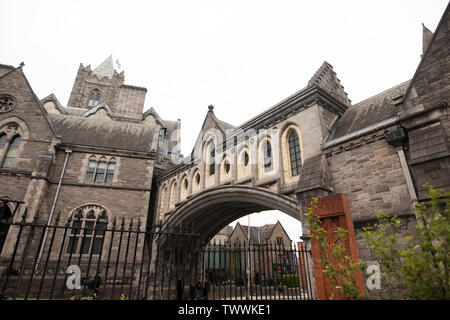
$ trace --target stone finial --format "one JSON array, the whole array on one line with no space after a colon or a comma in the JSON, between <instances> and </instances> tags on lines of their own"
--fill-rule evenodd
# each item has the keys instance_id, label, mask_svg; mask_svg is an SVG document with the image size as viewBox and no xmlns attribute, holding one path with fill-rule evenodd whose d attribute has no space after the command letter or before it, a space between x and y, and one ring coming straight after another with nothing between
<instances>
[{"instance_id":1,"label":"stone finial","mask_svg":"<svg viewBox=\"0 0 450 320\"><path fill-rule=\"evenodd\" d=\"M433 36L433 32L432 32L422 23L423 34L422 35L422 55L423 55L431 42Z\"/></svg>"},{"instance_id":2,"label":"stone finial","mask_svg":"<svg viewBox=\"0 0 450 320\"><path fill-rule=\"evenodd\" d=\"M214 108L214 106L213 105L209 105L208 108L209 111L212 112Z\"/></svg>"}]
</instances>

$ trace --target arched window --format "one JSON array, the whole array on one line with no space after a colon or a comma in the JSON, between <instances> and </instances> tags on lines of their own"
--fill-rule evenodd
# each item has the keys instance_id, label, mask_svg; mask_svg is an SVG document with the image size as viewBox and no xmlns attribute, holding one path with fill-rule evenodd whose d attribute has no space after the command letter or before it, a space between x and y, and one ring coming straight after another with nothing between
<instances>
[{"instance_id":1,"label":"arched window","mask_svg":"<svg viewBox=\"0 0 450 320\"><path fill-rule=\"evenodd\" d=\"M105 182L107 184L112 184L112 180L114 175L115 168L115 164L114 160L111 160L107 167Z\"/></svg>"},{"instance_id":2,"label":"arched window","mask_svg":"<svg viewBox=\"0 0 450 320\"><path fill-rule=\"evenodd\" d=\"M66 250L66 254L99 255L103 247L105 232L107 225L108 216L102 207L94 205L87 205L77 210L73 216L73 221L70 229L68 245Z\"/></svg>"},{"instance_id":3,"label":"arched window","mask_svg":"<svg viewBox=\"0 0 450 320\"><path fill-rule=\"evenodd\" d=\"M187 198L188 192L188 188L189 184L187 176L183 176L185 177L182 179L180 195L180 200L185 200Z\"/></svg>"},{"instance_id":4,"label":"arched window","mask_svg":"<svg viewBox=\"0 0 450 320\"><path fill-rule=\"evenodd\" d=\"M249 161L249 156L247 152L246 151L243 153L243 157L242 161L245 167L248 165Z\"/></svg>"},{"instance_id":5,"label":"arched window","mask_svg":"<svg viewBox=\"0 0 450 320\"><path fill-rule=\"evenodd\" d=\"M14 136L8 143L6 135L2 135L0 138L0 167L7 168L8 168L12 167L14 160L16 157L18 149L21 143L21 137L18 135Z\"/></svg>"},{"instance_id":6,"label":"arched window","mask_svg":"<svg viewBox=\"0 0 450 320\"><path fill-rule=\"evenodd\" d=\"M160 202L160 217L162 217L165 211L166 198L167 192L167 186L164 186L161 193Z\"/></svg>"},{"instance_id":7,"label":"arched window","mask_svg":"<svg viewBox=\"0 0 450 320\"><path fill-rule=\"evenodd\" d=\"M89 160L88 166L85 178L85 182L88 183L92 182L94 177L95 171L97 164L97 162L95 158Z\"/></svg>"},{"instance_id":8,"label":"arched window","mask_svg":"<svg viewBox=\"0 0 450 320\"><path fill-rule=\"evenodd\" d=\"M209 175L213 175L215 172L215 148L214 144L211 144L210 154L209 165Z\"/></svg>"},{"instance_id":9,"label":"arched window","mask_svg":"<svg viewBox=\"0 0 450 320\"><path fill-rule=\"evenodd\" d=\"M225 160L224 167L225 172L228 174L230 171L231 166L229 161L227 160Z\"/></svg>"},{"instance_id":10,"label":"arched window","mask_svg":"<svg viewBox=\"0 0 450 320\"><path fill-rule=\"evenodd\" d=\"M0 160L3 159L3 155L5 152L7 141L7 136L4 134L0 134Z\"/></svg>"},{"instance_id":11,"label":"arched window","mask_svg":"<svg viewBox=\"0 0 450 320\"><path fill-rule=\"evenodd\" d=\"M95 89L90 92L87 107L90 108L91 108L97 105L99 101L100 97L100 91L97 89Z\"/></svg>"},{"instance_id":12,"label":"arched window","mask_svg":"<svg viewBox=\"0 0 450 320\"><path fill-rule=\"evenodd\" d=\"M192 186L191 193L194 194L200 191L201 189L201 176L198 169L196 169L193 174L192 179Z\"/></svg>"},{"instance_id":13,"label":"arched window","mask_svg":"<svg viewBox=\"0 0 450 320\"><path fill-rule=\"evenodd\" d=\"M299 175L300 170L302 165L301 158L301 154L299 142L299 138L297 133L294 129L289 133L288 138L289 156L291 171L291 173L293 177Z\"/></svg>"},{"instance_id":14,"label":"arched window","mask_svg":"<svg viewBox=\"0 0 450 320\"><path fill-rule=\"evenodd\" d=\"M267 172L272 170L273 168L272 154L272 150L271 143L268 141L266 141L264 145L263 154L264 152L264 171Z\"/></svg>"},{"instance_id":15,"label":"arched window","mask_svg":"<svg viewBox=\"0 0 450 320\"><path fill-rule=\"evenodd\" d=\"M105 157L102 157L98 162L95 156L91 156L87 168L85 178L85 183L91 183L102 184L104 183L110 185L112 184L113 179L116 166L116 162L114 158L107 161Z\"/></svg>"},{"instance_id":16,"label":"arched window","mask_svg":"<svg viewBox=\"0 0 450 320\"><path fill-rule=\"evenodd\" d=\"M177 182L175 181L174 181L171 188L170 193L169 205L169 209L173 208L175 207L176 197Z\"/></svg>"},{"instance_id":17,"label":"arched window","mask_svg":"<svg viewBox=\"0 0 450 320\"><path fill-rule=\"evenodd\" d=\"M95 177L94 181L96 184L100 184L104 182L105 173L107 164L106 165L106 161L99 161L95 175Z\"/></svg>"},{"instance_id":18,"label":"arched window","mask_svg":"<svg viewBox=\"0 0 450 320\"><path fill-rule=\"evenodd\" d=\"M1 201L0 204L0 254L2 251L2 249L6 239L9 230L10 224L10 220L12 216L11 210L9 208L7 204L8 203L3 202L3 205Z\"/></svg>"},{"instance_id":19,"label":"arched window","mask_svg":"<svg viewBox=\"0 0 450 320\"><path fill-rule=\"evenodd\" d=\"M200 183L201 178L199 173L197 172L196 176L195 177L195 181L198 186Z\"/></svg>"}]
</instances>

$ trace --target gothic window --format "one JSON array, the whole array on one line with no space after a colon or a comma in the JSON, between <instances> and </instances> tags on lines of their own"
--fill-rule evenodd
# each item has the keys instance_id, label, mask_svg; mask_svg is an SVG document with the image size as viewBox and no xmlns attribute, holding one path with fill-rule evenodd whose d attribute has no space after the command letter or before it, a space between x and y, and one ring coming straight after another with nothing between
<instances>
[{"instance_id":1,"label":"gothic window","mask_svg":"<svg viewBox=\"0 0 450 320\"><path fill-rule=\"evenodd\" d=\"M6 134L1 134L0 137L0 161L3 157L3 155L5 152L7 142L7 138Z\"/></svg>"},{"instance_id":2,"label":"gothic window","mask_svg":"<svg viewBox=\"0 0 450 320\"><path fill-rule=\"evenodd\" d=\"M197 185L199 185L200 184L200 180L201 178L199 173L198 172L195 176L195 180Z\"/></svg>"},{"instance_id":3,"label":"gothic window","mask_svg":"<svg viewBox=\"0 0 450 320\"><path fill-rule=\"evenodd\" d=\"M185 200L187 197L188 192L188 188L189 184L187 176L185 175L182 180L181 187L180 196L180 200Z\"/></svg>"},{"instance_id":4,"label":"gothic window","mask_svg":"<svg viewBox=\"0 0 450 320\"><path fill-rule=\"evenodd\" d=\"M96 184L100 184L104 182L106 166L107 166L106 161L99 161L98 163L94 181Z\"/></svg>"},{"instance_id":5,"label":"gothic window","mask_svg":"<svg viewBox=\"0 0 450 320\"><path fill-rule=\"evenodd\" d=\"M293 129L288 136L289 159L290 161L291 173L293 177L299 175L300 170L302 165L301 158L301 154L299 142L299 138L297 132Z\"/></svg>"},{"instance_id":6,"label":"gothic window","mask_svg":"<svg viewBox=\"0 0 450 320\"><path fill-rule=\"evenodd\" d=\"M12 97L7 95L1 95L0 98L0 113L2 113L10 111L14 108L16 103Z\"/></svg>"},{"instance_id":7,"label":"gothic window","mask_svg":"<svg viewBox=\"0 0 450 320\"><path fill-rule=\"evenodd\" d=\"M91 108L97 105L99 101L100 97L100 91L97 89L95 89L91 91L89 95L88 103L87 107L90 108Z\"/></svg>"},{"instance_id":8,"label":"gothic window","mask_svg":"<svg viewBox=\"0 0 450 320\"><path fill-rule=\"evenodd\" d=\"M230 170L231 166L229 161L227 160L225 160L224 168L226 173L228 174Z\"/></svg>"},{"instance_id":9,"label":"gothic window","mask_svg":"<svg viewBox=\"0 0 450 320\"><path fill-rule=\"evenodd\" d=\"M88 183L92 182L95 173L96 165L97 167L97 162L94 158L94 160L89 160L88 166L85 178L85 182Z\"/></svg>"},{"instance_id":10,"label":"gothic window","mask_svg":"<svg viewBox=\"0 0 450 320\"><path fill-rule=\"evenodd\" d=\"M282 237L278 237L276 238L276 242L278 245L282 245L283 241L283 238Z\"/></svg>"},{"instance_id":11,"label":"gothic window","mask_svg":"<svg viewBox=\"0 0 450 320\"><path fill-rule=\"evenodd\" d=\"M163 186L165 187L162 189L160 201L160 216L162 216L165 210L166 198L167 190L167 186Z\"/></svg>"},{"instance_id":12,"label":"gothic window","mask_svg":"<svg viewBox=\"0 0 450 320\"><path fill-rule=\"evenodd\" d=\"M174 181L171 188L170 192L169 205L169 209L173 208L175 207L176 197L177 183L178 182Z\"/></svg>"},{"instance_id":13,"label":"gothic window","mask_svg":"<svg viewBox=\"0 0 450 320\"><path fill-rule=\"evenodd\" d=\"M264 155L264 171L267 172L272 170L273 169L272 154L272 150L271 143L268 141L266 141L264 145L264 151L263 149Z\"/></svg>"},{"instance_id":14,"label":"gothic window","mask_svg":"<svg viewBox=\"0 0 450 320\"><path fill-rule=\"evenodd\" d=\"M209 161L209 175L213 175L215 172L215 148L214 144L211 144L210 158Z\"/></svg>"},{"instance_id":15,"label":"gothic window","mask_svg":"<svg viewBox=\"0 0 450 320\"><path fill-rule=\"evenodd\" d=\"M7 168L8 168L12 167L15 157L16 159L18 149L20 145L22 140L20 136L18 135L14 136L8 143L7 138L7 136L3 134L0 138L0 167Z\"/></svg>"},{"instance_id":16,"label":"gothic window","mask_svg":"<svg viewBox=\"0 0 450 320\"><path fill-rule=\"evenodd\" d=\"M88 205L77 210L73 216L73 221L70 229L68 245L66 249L66 254L74 254L99 255L102 249L103 245L108 216L103 208L95 205Z\"/></svg>"},{"instance_id":17,"label":"gothic window","mask_svg":"<svg viewBox=\"0 0 450 320\"><path fill-rule=\"evenodd\" d=\"M92 156L89 161L85 177L85 183L106 184L111 185L112 183L116 166L115 158L111 158L108 162L103 156L98 162L94 155Z\"/></svg>"},{"instance_id":18,"label":"gothic window","mask_svg":"<svg viewBox=\"0 0 450 320\"><path fill-rule=\"evenodd\" d=\"M243 160L242 160L245 167L248 165L249 161L249 156L247 152L244 152L243 156Z\"/></svg>"},{"instance_id":19,"label":"gothic window","mask_svg":"<svg viewBox=\"0 0 450 320\"><path fill-rule=\"evenodd\" d=\"M114 175L115 167L115 161L114 163L112 159L108 165L106 172L106 176L105 183L108 184L112 184L112 180Z\"/></svg>"}]
</instances>

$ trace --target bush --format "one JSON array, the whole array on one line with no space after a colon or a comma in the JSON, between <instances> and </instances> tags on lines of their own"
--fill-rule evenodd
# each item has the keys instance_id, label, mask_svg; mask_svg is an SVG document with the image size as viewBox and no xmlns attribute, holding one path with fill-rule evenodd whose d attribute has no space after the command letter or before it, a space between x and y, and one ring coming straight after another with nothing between
<instances>
[{"instance_id":1,"label":"bush","mask_svg":"<svg viewBox=\"0 0 450 320\"><path fill-rule=\"evenodd\" d=\"M294 287L299 287L300 283L299 280L299 276L295 274L289 274L287 275L283 275L281 280L283 285L287 285L286 286L291 288Z\"/></svg>"},{"instance_id":2,"label":"bush","mask_svg":"<svg viewBox=\"0 0 450 320\"><path fill-rule=\"evenodd\" d=\"M382 279L383 284L394 298L417 299L450 299L449 286L449 256L450 226L448 218L450 207L450 192L444 192L427 184L427 195L429 202L418 204L416 208L418 222L412 235L402 237L399 229L402 227L402 220L396 216L391 217L380 211L376 213L378 222L373 226L364 228L363 238L368 241L374 254L378 259L385 272Z\"/></svg>"}]
</instances>

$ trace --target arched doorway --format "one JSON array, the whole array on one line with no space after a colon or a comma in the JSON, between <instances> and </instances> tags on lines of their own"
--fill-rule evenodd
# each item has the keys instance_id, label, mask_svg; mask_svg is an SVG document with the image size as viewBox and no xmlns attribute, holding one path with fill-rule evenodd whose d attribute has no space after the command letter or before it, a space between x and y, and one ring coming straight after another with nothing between
<instances>
[{"instance_id":1,"label":"arched doorway","mask_svg":"<svg viewBox=\"0 0 450 320\"><path fill-rule=\"evenodd\" d=\"M0 207L0 254L1 254L9 229L11 221L10 220L12 216L12 215L11 211L9 207L6 203L2 203Z\"/></svg>"},{"instance_id":2,"label":"arched doorway","mask_svg":"<svg viewBox=\"0 0 450 320\"><path fill-rule=\"evenodd\" d=\"M278 210L299 221L301 217L301 208L295 198L280 194L265 188L235 185L222 186L207 188L184 201L169 214L158 233L159 237L153 242L152 261L153 269L160 273L157 283L167 282L166 286L170 286L170 281L178 280L180 287L187 286L191 288L199 284L208 287L206 295L208 299L248 299L252 300L267 299L313 299L310 265L305 265L303 261L311 262L307 252L282 241L278 242L278 234L274 235L276 241L261 241L257 243L250 241L211 243L210 239L220 230L235 220L253 213L274 210ZM188 240L173 240L172 234L182 234L185 229L191 234L199 235L195 243L190 244Z\"/></svg>"},{"instance_id":3,"label":"arched doorway","mask_svg":"<svg viewBox=\"0 0 450 320\"><path fill-rule=\"evenodd\" d=\"M213 188L209 188L195 195L175 210L165 222L163 229L168 230L179 225L190 226L194 227L192 231L200 234L203 244L225 226L235 220L252 213L270 210L278 210L300 221L301 208L298 204L296 199L275 193L267 189L254 187L242 186L220 186Z\"/></svg>"}]
</instances>

